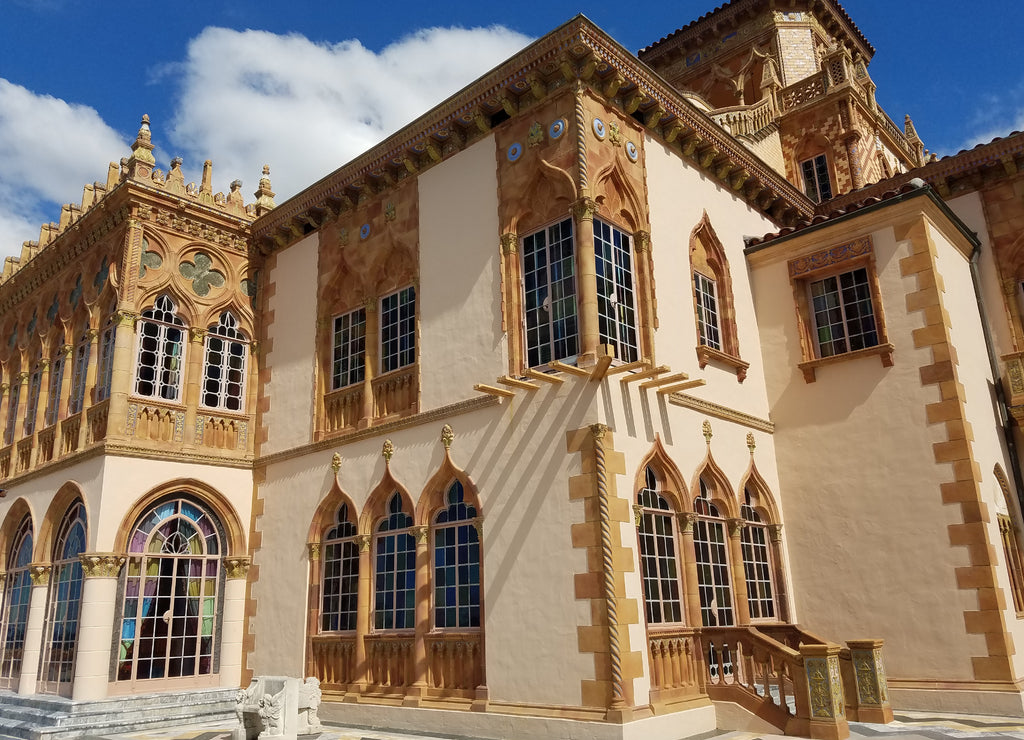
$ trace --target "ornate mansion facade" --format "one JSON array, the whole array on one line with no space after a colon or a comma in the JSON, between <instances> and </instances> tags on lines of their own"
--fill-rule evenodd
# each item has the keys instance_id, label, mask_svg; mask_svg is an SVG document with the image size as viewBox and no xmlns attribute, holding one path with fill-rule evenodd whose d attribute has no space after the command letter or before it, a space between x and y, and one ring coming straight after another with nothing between
<instances>
[{"instance_id":1,"label":"ornate mansion facade","mask_svg":"<svg viewBox=\"0 0 1024 740\"><path fill-rule=\"evenodd\" d=\"M235 691L257 675L316 676L325 720L487 737L678 738L726 727L840 739L850 720L887 722L894 707L1024 715L1024 561L1021 554L1021 421L1024 417L1024 136L1018 133L945 159L928 158L909 117L898 127L878 105L868 67L875 51L835 0L733 0L633 55L581 15L556 29L392 136L287 201L275 204L268 167L249 205L238 181L215 195L208 160L200 184L185 183L179 158L157 170L147 117L128 156L5 264L0 284L0 733L36 737L234 717Z\"/></svg>"}]
</instances>

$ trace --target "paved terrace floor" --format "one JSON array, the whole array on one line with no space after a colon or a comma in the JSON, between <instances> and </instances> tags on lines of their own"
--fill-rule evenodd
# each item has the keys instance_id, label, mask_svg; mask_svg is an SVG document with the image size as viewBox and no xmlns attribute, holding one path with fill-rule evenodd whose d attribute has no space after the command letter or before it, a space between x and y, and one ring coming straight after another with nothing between
<instances>
[{"instance_id":1,"label":"paved terrace floor","mask_svg":"<svg viewBox=\"0 0 1024 740\"><path fill-rule=\"evenodd\" d=\"M1004 737L1024 740L1024 718L911 712L896 713L894 722L888 725L850 723L851 740L965 740L972 739L993 740ZM81 740L230 740L232 727L221 726L197 726L172 730L97 736L86 736ZM318 740L453 740L453 736L389 732L325 724ZM697 736L694 740L785 740L785 736L746 732L726 732ZM527 738L509 738L506 740L530 740Z\"/></svg>"}]
</instances>

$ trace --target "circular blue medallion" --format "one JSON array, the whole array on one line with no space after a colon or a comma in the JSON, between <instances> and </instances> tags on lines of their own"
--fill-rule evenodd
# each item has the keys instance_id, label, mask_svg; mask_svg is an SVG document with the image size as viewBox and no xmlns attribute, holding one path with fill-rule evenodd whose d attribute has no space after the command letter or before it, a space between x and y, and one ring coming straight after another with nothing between
<instances>
[{"instance_id":1,"label":"circular blue medallion","mask_svg":"<svg viewBox=\"0 0 1024 740\"><path fill-rule=\"evenodd\" d=\"M507 157L510 162L516 162L521 155L522 151L522 147L520 143L516 142L509 146L507 153Z\"/></svg>"},{"instance_id":2,"label":"circular blue medallion","mask_svg":"<svg viewBox=\"0 0 1024 740\"><path fill-rule=\"evenodd\" d=\"M604 140L606 134L606 130L604 122L600 118L595 118L592 125L595 136L600 140Z\"/></svg>"},{"instance_id":3,"label":"circular blue medallion","mask_svg":"<svg viewBox=\"0 0 1024 740\"><path fill-rule=\"evenodd\" d=\"M631 162L635 163L638 159L638 150L636 146L633 142L627 142L625 149L627 156Z\"/></svg>"},{"instance_id":4,"label":"circular blue medallion","mask_svg":"<svg viewBox=\"0 0 1024 740\"><path fill-rule=\"evenodd\" d=\"M549 137L552 139L558 139L564 132L566 127L566 123L564 119L558 119L551 124L549 128Z\"/></svg>"},{"instance_id":5,"label":"circular blue medallion","mask_svg":"<svg viewBox=\"0 0 1024 740\"><path fill-rule=\"evenodd\" d=\"M367 223L361 226L360 231L360 238L364 240L369 236L370 232L370 225Z\"/></svg>"}]
</instances>

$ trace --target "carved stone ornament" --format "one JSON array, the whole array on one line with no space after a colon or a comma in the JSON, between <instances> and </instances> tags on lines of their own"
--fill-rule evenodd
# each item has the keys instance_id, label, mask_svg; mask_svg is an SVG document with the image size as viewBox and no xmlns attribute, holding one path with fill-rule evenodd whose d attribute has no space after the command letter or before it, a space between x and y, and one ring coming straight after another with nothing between
<instances>
[{"instance_id":1,"label":"carved stone ornament","mask_svg":"<svg viewBox=\"0 0 1024 740\"><path fill-rule=\"evenodd\" d=\"M642 506L638 504L633 504L632 509L634 517L635 526L640 527L642 522L643 510Z\"/></svg>"},{"instance_id":2,"label":"carved stone ornament","mask_svg":"<svg viewBox=\"0 0 1024 740\"><path fill-rule=\"evenodd\" d=\"M504 254L509 255L516 254L518 247L518 235L513 232L508 232L501 235L500 240L501 249Z\"/></svg>"},{"instance_id":3,"label":"carved stone ornament","mask_svg":"<svg viewBox=\"0 0 1024 740\"><path fill-rule=\"evenodd\" d=\"M538 122L534 122L529 130L527 138L527 145L531 148L543 143L544 139L544 127Z\"/></svg>"},{"instance_id":4,"label":"carved stone ornament","mask_svg":"<svg viewBox=\"0 0 1024 740\"><path fill-rule=\"evenodd\" d=\"M386 204L384 213L386 221L391 221L395 220L396 216L396 208L393 202L391 200Z\"/></svg>"},{"instance_id":5,"label":"carved stone ornament","mask_svg":"<svg viewBox=\"0 0 1024 740\"><path fill-rule=\"evenodd\" d=\"M442 429L441 434L441 441L445 449L449 450L454 440L455 435L453 429L449 424L445 424Z\"/></svg>"},{"instance_id":6,"label":"carved stone ornament","mask_svg":"<svg viewBox=\"0 0 1024 740\"><path fill-rule=\"evenodd\" d=\"M754 436L752 432L748 432L746 436L746 443L749 450L752 456L757 445L756 444Z\"/></svg>"},{"instance_id":7,"label":"carved stone ornament","mask_svg":"<svg viewBox=\"0 0 1024 740\"><path fill-rule=\"evenodd\" d=\"M598 214L599 208L598 203L590 198L585 197L579 199L572 204L572 212L575 218L579 221L585 221L592 220Z\"/></svg>"},{"instance_id":8,"label":"carved stone ornament","mask_svg":"<svg viewBox=\"0 0 1024 740\"><path fill-rule=\"evenodd\" d=\"M410 530L416 539L417 544L426 545L428 540L429 527L424 525L419 525L411 528Z\"/></svg>"},{"instance_id":9,"label":"carved stone ornament","mask_svg":"<svg viewBox=\"0 0 1024 740\"><path fill-rule=\"evenodd\" d=\"M52 565L46 564L30 564L29 569L30 580L33 586L45 586L49 584Z\"/></svg>"},{"instance_id":10,"label":"carved stone ornament","mask_svg":"<svg viewBox=\"0 0 1024 740\"><path fill-rule=\"evenodd\" d=\"M310 561L316 561L320 559L321 547L321 542L311 542L307 544L308 556Z\"/></svg>"},{"instance_id":11,"label":"carved stone ornament","mask_svg":"<svg viewBox=\"0 0 1024 740\"><path fill-rule=\"evenodd\" d=\"M705 439L707 444L710 444L713 434L711 424L709 420L705 419L702 425L702 433Z\"/></svg>"},{"instance_id":12,"label":"carved stone ornament","mask_svg":"<svg viewBox=\"0 0 1024 740\"><path fill-rule=\"evenodd\" d=\"M593 437L597 442L603 441L606 434L609 430L608 426L602 423L598 423L590 425L590 430Z\"/></svg>"},{"instance_id":13,"label":"carved stone ornament","mask_svg":"<svg viewBox=\"0 0 1024 740\"><path fill-rule=\"evenodd\" d=\"M355 540L358 545L361 552L369 552L372 539L370 535L365 534L361 535L357 535Z\"/></svg>"},{"instance_id":14,"label":"carved stone ornament","mask_svg":"<svg viewBox=\"0 0 1024 740\"><path fill-rule=\"evenodd\" d=\"M124 556L111 553L84 553L79 555L83 571L83 578L116 578L126 560Z\"/></svg>"},{"instance_id":15,"label":"carved stone ornament","mask_svg":"<svg viewBox=\"0 0 1024 740\"><path fill-rule=\"evenodd\" d=\"M341 457L339 453L334 453L332 457L331 464L331 468L336 475L339 471L341 466Z\"/></svg>"},{"instance_id":16,"label":"carved stone ornament","mask_svg":"<svg viewBox=\"0 0 1024 740\"><path fill-rule=\"evenodd\" d=\"M782 538L782 532L783 524L770 524L768 527L769 537L771 542L777 544L781 542Z\"/></svg>"},{"instance_id":17,"label":"carved stone ornament","mask_svg":"<svg viewBox=\"0 0 1024 740\"><path fill-rule=\"evenodd\" d=\"M343 247L349 245L349 232L347 228L344 227L339 230L338 237L338 242L339 246Z\"/></svg>"},{"instance_id":18,"label":"carved stone ornament","mask_svg":"<svg viewBox=\"0 0 1024 740\"><path fill-rule=\"evenodd\" d=\"M387 463L389 463L395 451L394 443L389 439L384 441L382 449L382 455Z\"/></svg>"},{"instance_id":19,"label":"carved stone ornament","mask_svg":"<svg viewBox=\"0 0 1024 740\"><path fill-rule=\"evenodd\" d=\"M682 512L677 515L677 519L681 533L691 533L694 525L697 519L697 515L693 512Z\"/></svg>"},{"instance_id":20,"label":"carved stone ornament","mask_svg":"<svg viewBox=\"0 0 1024 740\"><path fill-rule=\"evenodd\" d=\"M746 523L742 518L729 518L727 522L729 534L730 538L739 538Z\"/></svg>"},{"instance_id":21,"label":"carved stone ornament","mask_svg":"<svg viewBox=\"0 0 1024 740\"><path fill-rule=\"evenodd\" d=\"M251 562L250 557L228 557L223 560L225 574L228 579L242 579L246 578Z\"/></svg>"}]
</instances>

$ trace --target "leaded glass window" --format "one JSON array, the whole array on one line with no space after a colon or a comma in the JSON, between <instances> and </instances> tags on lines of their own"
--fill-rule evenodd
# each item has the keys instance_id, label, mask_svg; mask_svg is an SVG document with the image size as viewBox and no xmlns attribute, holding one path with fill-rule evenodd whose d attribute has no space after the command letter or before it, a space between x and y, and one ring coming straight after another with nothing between
<instances>
[{"instance_id":1,"label":"leaded glass window","mask_svg":"<svg viewBox=\"0 0 1024 740\"><path fill-rule=\"evenodd\" d=\"M776 615L773 595L772 578L767 530L760 517L751 504L751 496L749 491L745 491L745 502L741 509L741 513L744 523L741 535L741 545L748 599L750 619L774 619Z\"/></svg>"},{"instance_id":2,"label":"leaded glass window","mask_svg":"<svg viewBox=\"0 0 1024 740\"><path fill-rule=\"evenodd\" d=\"M33 544L32 523L27 514L18 526L8 554L8 569L4 591L2 622L0 626L0 686L15 688L19 680L24 652L31 591L32 587L29 566L32 560Z\"/></svg>"},{"instance_id":3,"label":"leaded glass window","mask_svg":"<svg viewBox=\"0 0 1024 740\"><path fill-rule=\"evenodd\" d=\"M348 504L339 506L333 526L325 533L322 544L323 551L322 594L320 632L347 631L356 630L358 576L359 572L359 549L356 526L351 520Z\"/></svg>"},{"instance_id":4,"label":"leaded glass window","mask_svg":"<svg viewBox=\"0 0 1024 740\"><path fill-rule=\"evenodd\" d=\"M645 486L637 493L637 503L641 510L638 530L643 588L647 623L651 625L683 622L679 552L672 508L668 502L659 492L659 481L653 469L648 466L645 471Z\"/></svg>"},{"instance_id":5,"label":"leaded glass window","mask_svg":"<svg viewBox=\"0 0 1024 740\"><path fill-rule=\"evenodd\" d=\"M384 297L381 301L380 331L381 351L381 373L387 373L415 363L415 289L411 286Z\"/></svg>"},{"instance_id":6,"label":"leaded glass window","mask_svg":"<svg viewBox=\"0 0 1024 740\"><path fill-rule=\"evenodd\" d=\"M366 315L364 307L334 318L332 366L332 389L338 389L361 382L365 379Z\"/></svg>"},{"instance_id":7,"label":"leaded glass window","mask_svg":"<svg viewBox=\"0 0 1024 740\"><path fill-rule=\"evenodd\" d=\"M876 346L879 342L867 270L863 267L813 282L809 285L819 357L826 357Z\"/></svg>"},{"instance_id":8,"label":"leaded glass window","mask_svg":"<svg viewBox=\"0 0 1024 740\"><path fill-rule=\"evenodd\" d=\"M638 360L639 354L632 263L631 237L627 234L595 218L594 223L598 316L601 343L614 346L616 358L626 363Z\"/></svg>"},{"instance_id":9,"label":"leaded glass window","mask_svg":"<svg viewBox=\"0 0 1024 740\"><path fill-rule=\"evenodd\" d=\"M575 358L579 351L573 230L572 219L567 219L523 238L523 267L526 346L528 366L533 367L544 365L555 360L565 360Z\"/></svg>"},{"instance_id":10,"label":"leaded glass window","mask_svg":"<svg viewBox=\"0 0 1024 740\"><path fill-rule=\"evenodd\" d=\"M91 342L87 324L80 335L73 349L72 372L72 380L68 403L68 414L73 415L81 412L83 408L87 381L87 376L91 350Z\"/></svg>"},{"instance_id":11,"label":"leaded glass window","mask_svg":"<svg viewBox=\"0 0 1024 740\"><path fill-rule=\"evenodd\" d=\"M699 343L716 350L722 350L716 282L698 272L694 272L694 283L697 312L697 321L699 337Z\"/></svg>"},{"instance_id":12,"label":"leaded glass window","mask_svg":"<svg viewBox=\"0 0 1024 740\"><path fill-rule=\"evenodd\" d=\"M476 526L477 510L465 501L463 485L457 479L448 489L445 496L446 507L437 514L434 521L434 626L439 629L478 628L480 624L481 586L479 535Z\"/></svg>"},{"instance_id":13,"label":"leaded glass window","mask_svg":"<svg viewBox=\"0 0 1024 740\"><path fill-rule=\"evenodd\" d=\"M201 403L206 407L238 412L244 410L244 399L247 352L247 338L238 330L238 321L231 312L225 312L220 315L218 323L208 328L205 344L205 352Z\"/></svg>"},{"instance_id":14,"label":"leaded glass window","mask_svg":"<svg viewBox=\"0 0 1024 740\"><path fill-rule=\"evenodd\" d=\"M43 691L70 696L78 641L83 581L82 564L78 556L86 550L86 513L81 501L77 501L70 506L61 523L52 557L52 567L47 599L44 651L40 665L39 680Z\"/></svg>"},{"instance_id":15,"label":"leaded glass window","mask_svg":"<svg viewBox=\"0 0 1024 740\"><path fill-rule=\"evenodd\" d=\"M40 355L37 359L29 378L28 395L26 407L26 413L23 426L25 436L29 437L34 433L41 391L43 370Z\"/></svg>"},{"instance_id":16,"label":"leaded glass window","mask_svg":"<svg viewBox=\"0 0 1024 740\"><path fill-rule=\"evenodd\" d=\"M374 629L381 630L413 629L415 625L415 575L416 543L411 531L413 519L405 510L403 497L396 491L388 502L386 517L378 524L374 542Z\"/></svg>"},{"instance_id":17,"label":"leaded glass window","mask_svg":"<svg viewBox=\"0 0 1024 740\"><path fill-rule=\"evenodd\" d=\"M116 307L116 301L110 307L107 319L100 337L97 379L96 390L95 394L97 403L109 397L111 387L117 324Z\"/></svg>"},{"instance_id":18,"label":"leaded glass window","mask_svg":"<svg viewBox=\"0 0 1024 740\"><path fill-rule=\"evenodd\" d=\"M729 571L726 524L710 497L710 490L703 478L700 481L700 495L694 499L694 510L697 516L694 526L694 542L702 620L704 626L730 626L734 624L732 587Z\"/></svg>"},{"instance_id":19,"label":"leaded glass window","mask_svg":"<svg viewBox=\"0 0 1024 740\"><path fill-rule=\"evenodd\" d=\"M144 311L138 324L138 350L136 368L135 393L140 396L171 401L179 401L183 364L185 324L176 314L176 306L167 295L162 295L156 301L153 307Z\"/></svg>"}]
</instances>

